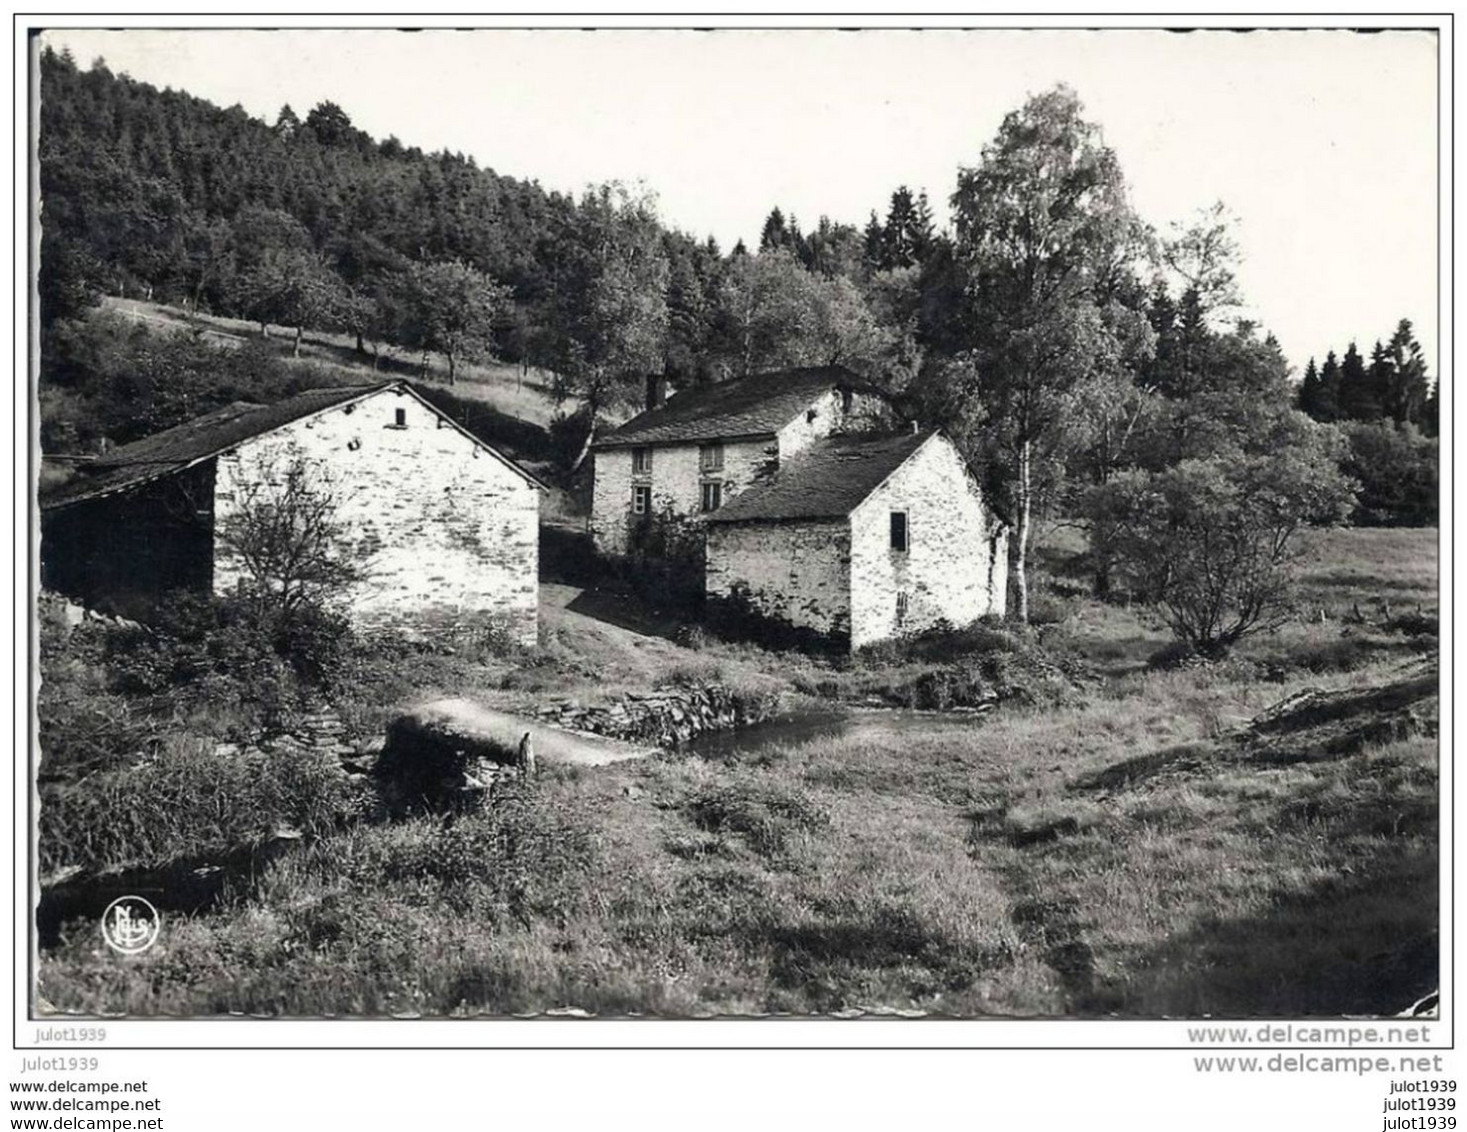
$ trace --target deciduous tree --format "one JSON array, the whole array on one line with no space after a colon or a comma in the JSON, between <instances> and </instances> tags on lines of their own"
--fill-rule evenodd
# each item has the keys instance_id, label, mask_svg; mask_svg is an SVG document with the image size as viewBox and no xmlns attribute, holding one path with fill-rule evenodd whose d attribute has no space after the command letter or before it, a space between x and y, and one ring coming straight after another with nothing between
<instances>
[{"instance_id":1,"label":"deciduous tree","mask_svg":"<svg viewBox=\"0 0 1467 1132\"><path fill-rule=\"evenodd\" d=\"M967 268L976 339L972 356L978 376L975 392L983 401L982 443L1006 470L1016 530L1011 545L1016 596L1012 607L1018 619L1027 620L1029 607L1027 565L1040 483L1050 477L1047 465L1059 461L1065 411L1076 388L1097 374L1119 370L1125 345L1103 315L1098 286L1118 248L1129 245L1138 223L1128 203L1119 163L1069 88L1060 87L1034 97L1005 120L976 167L961 170L953 202L959 254Z\"/></svg>"},{"instance_id":2,"label":"deciduous tree","mask_svg":"<svg viewBox=\"0 0 1467 1132\"><path fill-rule=\"evenodd\" d=\"M493 349L495 322L504 315L510 304L510 290L462 261L441 261L413 266L401 280L404 323L400 332L403 343L426 352L441 352L447 362L449 383L455 385L458 361L487 356Z\"/></svg>"}]
</instances>

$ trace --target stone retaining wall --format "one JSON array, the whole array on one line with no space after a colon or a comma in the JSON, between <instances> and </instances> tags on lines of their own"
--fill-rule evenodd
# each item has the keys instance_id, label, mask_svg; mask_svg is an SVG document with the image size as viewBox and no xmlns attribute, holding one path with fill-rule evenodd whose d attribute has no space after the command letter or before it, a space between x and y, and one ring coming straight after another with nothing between
<instances>
[{"instance_id":1,"label":"stone retaining wall","mask_svg":"<svg viewBox=\"0 0 1467 1132\"><path fill-rule=\"evenodd\" d=\"M744 726L762 721L777 713L779 706L777 697L744 697L719 684L665 686L648 693L630 693L614 704L589 706L570 699L554 700L535 710L537 718L570 729L590 732L629 741L673 747L689 741L706 732Z\"/></svg>"}]
</instances>

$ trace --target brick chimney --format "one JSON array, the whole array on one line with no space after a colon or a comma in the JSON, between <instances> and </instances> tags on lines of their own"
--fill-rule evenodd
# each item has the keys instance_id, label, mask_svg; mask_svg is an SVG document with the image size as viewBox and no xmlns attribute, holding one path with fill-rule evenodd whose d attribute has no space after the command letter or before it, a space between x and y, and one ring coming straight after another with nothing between
<instances>
[{"instance_id":1,"label":"brick chimney","mask_svg":"<svg viewBox=\"0 0 1467 1132\"><path fill-rule=\"evenodd\" d=\"M648 375L646 379L646 409L650 411L660 408L674 392L665 375Z\"/></svg>"}]
</instances>

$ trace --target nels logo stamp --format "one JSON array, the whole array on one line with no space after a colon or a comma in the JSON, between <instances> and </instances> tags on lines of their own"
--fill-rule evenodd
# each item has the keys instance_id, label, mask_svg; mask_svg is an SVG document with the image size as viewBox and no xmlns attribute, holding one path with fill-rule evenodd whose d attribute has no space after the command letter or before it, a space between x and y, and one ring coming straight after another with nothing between
<instances>
[{"instance_id":1,"label":"nels logo stamp","mask_svg":"<svg viewBox=\"0 0 1467 1132\"><path fill-rule=\"evenodd\" d=\"M161 918L155 907L142 896L129 895L117 898L108 906L101 919L102 932L106 942L113 950L125 955L140 954L152 946L157 939Z\"/></svg>"}]
</instances>

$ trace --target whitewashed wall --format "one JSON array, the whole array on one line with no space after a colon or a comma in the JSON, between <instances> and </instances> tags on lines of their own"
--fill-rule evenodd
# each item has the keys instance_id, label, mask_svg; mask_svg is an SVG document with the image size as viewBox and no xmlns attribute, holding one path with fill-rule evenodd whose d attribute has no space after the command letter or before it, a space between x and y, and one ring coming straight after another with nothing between
<instances>
[{"instance_id":1,"label":"whitewashed wall","mask_svg":"<svg viewBox=\"0 0 1467 1132\"><path fill-rule=\"evenodd\" d=\"M536 638L539 490L409 394L386 390L367 399L286 426L218 458L215 492L216 525L228 521L243 499L244 485L263 476L281 475L296 455L303 459L318 482L329 485L341 500L338 512L369 576L341 597L357 624L381 626L429 613L449 615L490 613L501 615L519 640L532 644ZM214 589L222 594L240 578L240 564L221 548L216 551ZM405 427L395 427L395 410L405 412Z\"/></svg>"},{"instance_id":2,"label":"whitewashed wall","mask_svg":"<svg viewBox=\"0 0 1467 1132\"><path fill-rule=\"evenodd\" d=\"M1007 538L990 539L996 533L978 487L955 447L939 434L928 441L855 509L851 516L851 635L853 648L891 637L919 633L943 623L962 628L988 613L1003 613ZM904 554L890 549L890 513L902 509L908 513L908 549ZM907 618L897 625L898 593L907 593Z\"/></svg>"},{"instance_id":3,"label":"whitewashed wall","mask_svg":"<svg viewBox=\"0 0 1467 1132\"><path fill-rule=\"evenodd\" d=\"M868 393L853 393L848 412L842 394L833 389L813 397L809 407L788 421L772 439L725 441L723 472L704 475L700 469L699 444L653 445L651 475L633 476L632 448L600 449L594 453L591 533L597 549L608 556L626 553L632 506L632 489L635 484L651 484L653 512L669 509L678 516L695 517L701 513L701 484L708 479L721 480L725 502L819 439L837 433L894 424L893 409L884 398Z\"/></svg>"},{"instance_id":4,"label":"whitewashed wall","mask_svg":"<svg viewBox=\"0 0 1467 1132\"><path fill-rule=\"evenodd\" d=\"M680 516L695 517L701 513L701 485L706 479L722 482L725 502L773 467L775 447L770 439L724 443L723 470L704 475L700 469L700 444L653 446L651 474L634 476L632 448L603 449L595 452L591 533L597 549L608 555L626 554L633 501L633 485L650 484L654 514L667 509Z\"/></svg>"}]
</instances>

